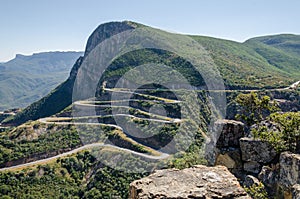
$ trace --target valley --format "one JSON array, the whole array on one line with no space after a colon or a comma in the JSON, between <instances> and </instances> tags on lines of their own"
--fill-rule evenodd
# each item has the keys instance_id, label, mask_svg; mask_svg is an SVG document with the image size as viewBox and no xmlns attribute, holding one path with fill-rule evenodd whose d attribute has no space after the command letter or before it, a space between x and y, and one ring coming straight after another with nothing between
<instances>
[{"instance_id":1,"label":"valley","mask_svg":"<svg viewBox=\"0 0 300 199\"><path fill-rule=\"evenodd\" d=\"M180 36L130 21L103 23L89 37L84 55L78 56L67 79L50 92L43 93L43 97L39 96L38 100L23 108L14 112L8 111L0 113L0 193L12 198L44 197L49 198L128 198L130 183L159 170L168 168L177 169L189 168L195 165L205 165L214 166L220 164L227 167L237 177L245 178L246 174L257 175L241 169L242 175L235 170L238 164L247 165L244 160L239 162L242 150L238 144L244 135L244 124L246 133L252 136L247 122L252 121L254 113L248 117L242 115L241 120L245 123L234 121L243 110L243 106L238 101L239 97L252 106L251 111L269 108L269 104L276 106L283 112L300 112L299 69L300 64L299 51L293 47L300 42L300 35L281 35L253 38L243 43L202 36L182 36L191 43L184 43L185 40L176 39ZM182 51L194 58L202 57L194 63L178 53L156 48L136 48L152 42L151 37L157 39L156 35L171 43L182 44ZM118 36L132 32L140 28L152 33L141 39L136 35L125 39ZM219 133L228 134L230 147L218 148L218 139L224 139ZM265 110L256 118L272 119L272 114ZM130 46L116 53L115 43ZM178 81L176 71L189 83ZM279 153L277 159L267 165L278 164ZM290 142L296 146L297 142L296 138ZM106 44L112 38L112 46ZM196 55L200 48L202 55ZM244 183L242 178L236 183ZM211 158L216 162L210 165ZM196 49L189 45L195 43ZM48 71L57 71L55 67ZM220 127L220 121L226 122ZM233 132L241 137L234 137ZM259 167L265 166L258 162ZM240 125L242 129L235 130ZM216 156L209 154L216 152Z\"/></svg>"}]
</instances>

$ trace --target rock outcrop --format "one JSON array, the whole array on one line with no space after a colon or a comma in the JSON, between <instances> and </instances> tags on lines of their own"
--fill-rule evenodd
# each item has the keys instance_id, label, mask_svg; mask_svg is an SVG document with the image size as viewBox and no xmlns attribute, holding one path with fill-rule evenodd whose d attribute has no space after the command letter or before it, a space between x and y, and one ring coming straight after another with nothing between
<instances>
[{"instance_id":1,"label":"rock outcrop","mask_svg":"<svg viewBox=\"0 0 300 199\"><path fill-rule=\"evenodd\" d=\"M214 129L219 135L212 138L207 148L207 157L211 165L222 165L228 168L230 172L240 179L243 185L248 187L255 185L263 184L270 197L275 197L293 199L291 198L300 199L300 190L299 186L300 182L300 154L293 154L288 152L284 152L279 155L271 144L266 141L253 138L253 135L249 134L248 137L244 137L245 135L242 123L230 120L221 120L216 122ZM277 129L272 123L263 122L262 124L266 126L269 129Z\"/></svg>"},{"instance_id":2,"label":"rock outcrop","mask_svg":"<svg viewBox=\"0 0 300 199\"><path fill-rule=\"evenodd\" d=\"M296 184L300 184L300 155L298 154L294 154L287 152L283 152L280 156L280 174L279 181L280 185L286 188L294 186Z\"/></svg>"},{"instance_id":3,"label":"rock outcrop","mask_svg":"<svg viewBox=\"0 0 300 199\"><path fill-rule=\"evenodd\" d=\"M299 199L300 197L300 184L297 184L293 186L292 189L292 199Z\"/></svg>"},{"instance_id":4,"label":"rock outcrop","mask_svg":"<svg viewBox=\"0 0 300 199\"><path fill-rule=\"evenodd\" d=\"M135 24L125 21L123 22L111 22L103 24L97 27L96 29L91 35L88 40L86 45L85 56L91 52L97 45L106 39L113 35L115 35L124 31L131 30L129 29L133 29L137 26Z\"/></svg>"},{"instance_id":5,"label":"rock outcrop","mask_svg":"<svg viewBox=\"0 0 300 199\"><path fill-rule=\"evenodd\" d=\"M248 162L256 162L264 164L269 163L275 158L276 154L276 152L272 146L267 142L262 141L258 139L250 138L243 138L241 139L240 140L240 144L242 155L242 160Z\"/></svg>"},{"instance_id":6,"label":"rock outcrop","mask_svg":"<svg viewBox=\"0 0 300 199\"><path fill-rule=\"evenodd\" d=\"M244 171L256 174L260 173L262 167L261 164L257 163L259 162L249 161L251 162L245 162L243 166Z\"/></svg>"},{"instance_id":7,"label":"rock outcrop","mask_svg":"<svg viewBox=\"0 0 300 199\"><path fill-rule=\"evenodd\" d=\"M239 146L240 144L238 140L244 136L244 124L240 122L232 120L218 120L215 124L213 131L215 136L211 138L211 142L207 144L206 151L206 156L210 165L220 165L225 166L231 170L231 171L242 168L241 160L241 156Z\"/></svg>"},{"instance_id":8,"label":"rock outcrop","mask_svg":"<svg viewBox=\"0 0 300 199\"><path fill-rule=\"evenodd\" d=\"M215 132L220 132L217 142L217 144L216 144L218 148L239 147L240 144L238 140L244 136L244 124L238 121L230 120L218 120L215 124L217 131Z\"/></svg>"},{"instance_id":9,"label":"rock outcrop","mask_svg":"<svg viewBox=\"0 0 300 199\"><path fill-rule=\"evenodd\" d=\"M201 165L190 168L181 170L173 169L159 170L147 177L135 181L130 184L130 199L157 199L162 198L166 199L177 198L185 199L192 198L215 198L250 199L250 198L233 175L224 166L208 167Z\"/></svg>"},{"instance_id":10,"label":"rock outcrop","mask_svg":"<svg viewBox=\"0 0 300 199\"><path fill-rule=\"evenodd\" d=\"M272 189L277 186L279 174L279 168L271 168L267 166L263 166L261 171L258 176L258 179L265 185L269 188Z\"/></svg>"},{"instance_id":11,"label":"rock outcrop","mask_svg":"<svg viewBox=\"0 0 300 199\"><path fill-rule=\"evenodd\" d=\"M259 181L256 177L249 175L248 174L245 178L244 182L244 186L249 187L254 186L252 185L258 186L260 182Z\"/></svg>"}]
</instances>

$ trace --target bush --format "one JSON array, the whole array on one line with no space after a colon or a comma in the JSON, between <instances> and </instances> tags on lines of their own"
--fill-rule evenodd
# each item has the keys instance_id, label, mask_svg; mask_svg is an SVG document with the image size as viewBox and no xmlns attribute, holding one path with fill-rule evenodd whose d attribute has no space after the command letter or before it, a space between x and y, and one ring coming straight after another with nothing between
<instances>
[{"instance_id":1,"label":"bush","mask_svg":"<svg viewBox=\"0 0 300 199\"><path fill-rule=\"evenodd\" d=\"M245 191L254 199L268 199L268 195L263 184L261 183L258 184L260 185L253 185L250 187L249 188L245 187Z\"/></svg>"},{"instance_id":2,"label":"bush","mask_svg":"<svg viewBox=\"0 0 300 199\"><path fill-rule=\"evenodd\" d=\"M236 99L236 101L242 108L243 109L239 111L240 113L236 115L236 118L241 120L248 126L259 123L260 122L268 116L269 114L279 110L278 106L276 102L272 102L269 96L265 96L259 97L257 93L252 92L248 94L239 94Z\"/></svg>"},{"instance_id":3,"label":"bush","mask_svg":"<svg viewBox=\"0 0 300 199\"><path fill-rule=\"evenodd\" d=\"M264 125L260 124L256 128L252 130L254 137L259 138L270 143L279 153L287 150L296 153L300 153L300 112L289 112L285 113L274 113L270 115L267 119L267 123L273 124L273 128L270 128Z\"/></svg>"}]
</instances>

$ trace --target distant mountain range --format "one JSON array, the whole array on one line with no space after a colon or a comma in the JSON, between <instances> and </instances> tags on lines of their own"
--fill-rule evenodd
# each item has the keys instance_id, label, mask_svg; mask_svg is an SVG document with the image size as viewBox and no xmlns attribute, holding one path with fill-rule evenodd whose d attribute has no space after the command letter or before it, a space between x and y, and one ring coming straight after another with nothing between
<instances>
[{"instance_id":1,"label":"distant mountain range","mask_svg":"<svg viewBox=\"0 0 300 199\"><path fill-rule=\"evenodd\" d=\"M284 34L286 35L277 35L254 38L242 43L210 37L198 36L189 36L202 45L210 55L220 72L227 89L257 89L285 87L300 79L300 35ZM92 34L89 38L86 46L86 50L83 56L76 61L71 71L69 78L49 94L40 100L25 109L10 120L5 122L15 124L20 124L27 121L49 116L59 112L71 104L73 87L77 72L82 62L93 49L100 43L106 39L121 32L145 26L134 22L123 21L125 22L112 22L100 25ZM168 52L148 49L129 53L114 61L103 76L108 80L114 81L131 68L135 66L159 60L165 64L169 64L181 72L190 81L192 85L199 86L203 83L201 76L179 57ZM40 97L47 92L39 94ZM50 71L56 69L54 66Z\"/></svg>"},{"instance_id":2,"label":"distant mountain range","mask_svg":"<svg viewBox=\"0 0 300 199\"><path fill-rule=\"evenodd\" d=\"M151 36L142 38L136 37L125 40L131 51L110 45L98 48L100 43L107 44L107 39L113 37L112 44L121 44L127 33L144 25L126 21L124 22L112 22L100 25L89 38L84 53L45 53L28 56L19 55L10 62L0 65L0 83L5 83L0 89L8 104L27 99L24 95L40 99L17 113L4 114L0 126L0 165L0 194L7 198L128 198L130 184L133 180L141 178L162 166L169 168L184 168L192 165L207 164L209 158L204 157L205 152L218 162L227 162L227 156L230 160L230 171L237 171L240 176L256 171L242 172L247 162L241 159L241 150L238 146L240 137L244 134L242 123L226 120L214 121L222 117L218 110L226 107L232 120L240 107L236 103L236 96L240 93L255 91L261 94L268 94L289 111L299 109L299 90L285 88L300 79L300 35L278 35L253 38L243 43L202 36L187 36L188 40L196 44L197 48L191 48L179 39L169 40L174 35L146 26L148 33L159 32L169 44L173 42L180 45L185 52L181 55L159 48L152 47L135 50L136 48L152 42ZM205 83L205 77L200 74L208 74L207 80L214 80L207 71L219 73L224 80L227 103L213 104L215 95L210 94L223 93L218 90L208 93L209 88ZM119 81L129 70L141 82L148 78L158 80L143 85L133 92L129 89L127 81ZM172 70L156 71L157 67L168 66L180 73L192 87L180 89L183 84L178 82ZM160 79L174 82L175 88L166 92L165 85L160 85ZM196 57L200 64L197 69L190 61L182 58L188 54ZM222 151L225 158L214 152L222 150L215 147L220 144L227 149ZM273 149L264 142L269 154L273 153ZM140 74L136 68L148 64ZM211 137L209 144L204 148L206 137ZM81 85L86 86L76 94L76 88ZM49 90L41 92L41 87L49 86ZM191 88L197 88L196 96L192 94ZM264 185L260 184L259 193L263 193ZM118 81L125 86L121 88L115 85ZM204 53L205 57L198 56L199 49ZM118 33L126 33L124 38L118 37ZM254 145L249 141L249 146L260 145L254 140ZM230 137L231 143L224 144L225 140ZM238 135L232 140L231 131ZM205 68L205 60L212 64ZM253 162L258 164L258 170L263 165L259 162ZM210 70L212 65L219 70ZM102 72L100 76L94 66ZM272 173L281 173L275 169ZM113 54L119 49L121 53ZM259 100L252 96L255 102ZM153 71L155 76L150 76ZM220 82L210 81L215 84ZM285 168L290 167L287 163ZM220 172L225 171L223 167Z\"/></svg>"},{"instance_id":3,"label":"distant mountain range","mask_svg":"<svg viewBox=\"0 0 300 199\"><path fill-rule=\"evenodd\" d=\"M69 72L76 59L84 53L80 52L44 52L42 53L38 53L28 56L17 54L15 58L5 63L0 63L0 110L3 110L13 108L21 108L25 107L44 96L48 93L68 77Z\"/></svg>"}]
</instances>

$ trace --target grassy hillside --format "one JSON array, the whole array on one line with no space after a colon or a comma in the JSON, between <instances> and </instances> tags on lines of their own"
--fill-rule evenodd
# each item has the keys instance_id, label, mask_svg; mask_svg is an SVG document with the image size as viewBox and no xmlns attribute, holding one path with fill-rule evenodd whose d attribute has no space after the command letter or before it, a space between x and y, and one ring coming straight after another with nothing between
<instances>
[{"instance_id":1,"label":"grassy hillside","mask_svg":"<svg viewBox=\"0 0 300 199\"><path fill-rule=\"evenodd\" d=\"M299 36L277 35L271 37L273 42L265 38L254 38L244 43L240 43L221 39L199 36L190 36L205 48L218 68L224 80L225 86L229 89L257 89L285 87L300 79L300 75L299 71L300 61L297 56L299 52L298 48L300 40ZM196 72L190 64L180 57L171 53L159 50L150 50L142 50L128 53L114 61L102 77L101 81L109 80L114 81L120 77L127 71L140 64L149 62L162 63L170 66L178 71L186 77L192 85L197 86L203 85L203 81L200 74ZM15 117L5 121L6 123L19 124L32 120L52 115L62 110L66 107L71 104L71 99L73 86L80 63L77 61L72 70L72 74L67 81L63 83L47 96L39 101L26 108L23 112L19 113ZM142 25L131 22L113 22L100 25L93 33L88 40L87 51L81 62L85 58L92 49L105 39L120 32L138 27L142 27ZM162 75L162 78L171 78L167 75Z\"/></svg>"},{"instance_id":2,"label":"grassy hillside","mask_svg":"<svg viewBox=\"0 0 300 199\"><path fill-rule=\"evenodd\" d=\"M85 55L77 60L72 69L69 78L40 100L32 104L16 115L5 120L4 124L21 125L0 133L0 166L7 166L28 161L52 156L78 147L86 143L102 143L106 138L116 146L145 154L151 154L155 149L159 149L178 135L178 139L173 140L174 146L184 149L164 161L166 167L184 168L197 164L204 164L202 145L207 132L213 110L210 106L209 99L206 91L198 91L200 113L195 110L180 110L184 103L193 100L187 100L193 97L190 91L181 91L183 97L180 106L176 104L160 104L154 96L161 98L173 99L172 92L168 93L157 89L140 91L142 96L135 94L130 98L139 100L128 104L129 114L141 117L133 119L128 118L124 121L130 125L132 119L147 138L137 138L119 130L103 127L103 132L92 126L78 128L69 124L60 124L57 118L56 124L52 123L45 124L40 121L26 121L54 115L69 116L73 110L72 104L72 94L75 80L82 63L95 46L107 38L120 32L141 26L131 22L117 22L101 25L94 31L88 41ZM128 198L128 191L129 183L148 174L149 170L143 168L152 168L152 163L146 161L140 156L114 149L110 146L105 146L83 151L38 165L0 173L0 195L7 198ZM208 37L196 36L190 36L205 48L218 68L223 78L227 89L258 89L284 87L300 79L299 66L299 36L282 35L267 37L255 38L242 43ZM122 75L140 65L148 63L165 64L181 73L194 87L206 88L203 78L190 63L174 53L157 49L145 49L129 52L114 60L99 80L98 91L95 95L98 105L103 104L102 99L107 101L110 96L109 91L101 90L101 85L105 81L107 87L114 87L116 82ZM150 122L146 120L148 115L135 108L148 112L155 103L159 104L162 109L166 110L166 115L182 119L181 130L176 123L154 125L161 130L153 136L154 128L147 128ZM264 91L271 95L273 99L285 99L289 101L291 106L299 103L299 93L288 91L275 91L271 93ZM113 119L111 107L103 107L94 110L102 116L97 118L97 122L109 123ZM227 95L228 105L228 110L233 118L236 112L236 104L234 100L240 91L228 91ZM106 162L110 160L118 164L115 168L124 168L141 169L139 173L128 173L116 170L104 164L108 163L95 158L100 154ZM79 122L90 121L88 117L82 118L68 118L65 120ZM159 74L159 78L167 80L172 79L172 74L167 72L163 74ZM193 143L189 143L191 133L195 133ZM43 78L42 74L47 71L38 71L36 76ZM52 67L50 71L60 72L58 68ZM0 66L0 72L6 70L6 66ZM17 69L26 73L26 68ZM152 68L143 71L149 74ZM286 109L291 110L287 105Z\"/></svg>"},{"instance_id":3,"label":"grassy hillside","mask_svg":"<svg viewBox=\"0 0 300 199\"><path fill-rule=\"evenodd\" d=\"M275 59L278 58L278 53L269 59L261 55L257 49L259 44L250 44L250 42L242 43L231 41L207 37L197 36L192 37L201 44L210 54L218 67L227 86L231 88L258 88L283 87L295 81L300 78L300 73L296 74L293 72L297 70L297 63L293 62L294 60L289 59L285 56L283 60L288 63L280 69L273 63L277 63Z\"/></svg>"},{"instance_id":4,"label":"grassy hillside","mask_svg":"<svg viewBox=\"0 0 300 199\"><path fill-rule=\"evenodd\" d=\"M34 54L31 56L17 55L16 58L8 62L0 64L0 110L3 110L11 108L19 108L27 106L30 104L46 95L60 83L66 79L72 66L75 61L83 52L48 52L46 53L42 53Z\"/></svg>"},{"instance_id":5,"label":"grassy hillside","mask_svg":"<svg viewBox=\"0 0 300 199\"><path fill-rule=\"evenodd\" d=\"M249 40L245 42L245 45L253 49L271 65L284 72L288 74L289 77L295 78L299 80L300 74L300 35L276 35L274 36L269 36L254 38Z\"/></svg>"}]
</instances>

